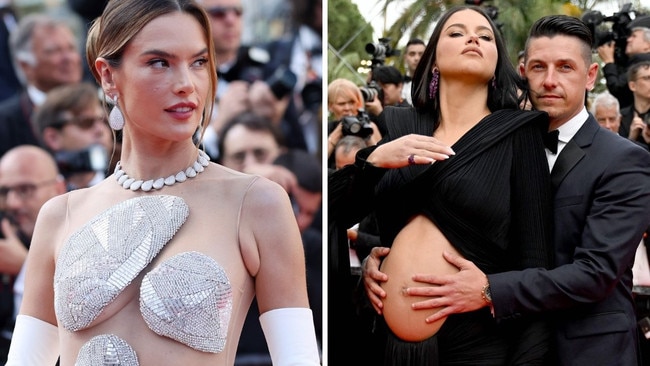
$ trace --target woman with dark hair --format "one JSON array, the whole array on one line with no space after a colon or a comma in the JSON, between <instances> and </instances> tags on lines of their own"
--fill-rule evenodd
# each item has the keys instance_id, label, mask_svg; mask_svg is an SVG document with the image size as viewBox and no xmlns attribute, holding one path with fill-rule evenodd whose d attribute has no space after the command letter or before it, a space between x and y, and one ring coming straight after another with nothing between
<instances>
[{"instance_id":1,"label":"woman with dark hair","mask_svg":"<svg viewBox=\"0 0 650 366\"><path fill-rule=\"evenodd\" d=\"M471 259L487 273L512 269L550 266L550 177L544 150L542 132L547 130L547 115L542 112L519 110L518 91L524 88L507 57L506 48L497 28L480 7L462 6L448 10L439 20L413 77L412 99L415 108L386 108L382 114L388 130L380 144L359 151L354 164L333 173L330 179L330 213L342 222L351 222L375 208L382 244L385 248L375 248L363 265L366 293L387 326L385 365L483 365L542 364L548 345L547 324L525 317L505 324L497 324L487 309L449 317L429 324L424 320L435 311L414 311L411 305L420 298L405 296L404 289L421 285L411 279L415 273L445 274L459 271L443 259L442 252L451 252ZM490 294L485 293L485 301L490 302Z\"/></svg>"}]
</instances>

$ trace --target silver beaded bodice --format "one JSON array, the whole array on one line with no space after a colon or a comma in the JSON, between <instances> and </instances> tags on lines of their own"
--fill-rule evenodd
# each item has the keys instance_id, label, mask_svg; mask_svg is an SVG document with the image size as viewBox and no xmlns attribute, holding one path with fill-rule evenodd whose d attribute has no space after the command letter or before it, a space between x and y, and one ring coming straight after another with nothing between
<instances>
[{"instance_id":1,"label":"silver beaded bodice","mask_svg":"<svg viewBox=\"0 0 650 366\"><path fill-rule=\"evenodd\" d=\"M197 252L186 252L175 256L145 275L140 290L140 306L141 312L149 328L159 335L169 337L200 351L216 353L221 352L225 345L228 326L232 308L232 290L225 272L212 258Z\"/></svg>"},{"instance_id":2,"label":"silver beaded bodice","mask_svg":"<svg viewBox=\"0 0 650 366\"><path fill-rule=\"evenodd\" d=\"M136 354L126 341L112 334L106 334L93 337L83 345L75 362L75 366L138 366L139 364Z\"/></svg>"},{"instance_id":3,"label":"silver beaded bodice","mask_svg":"<svg viewBox=\"0 0 650 366\"><path fill-rule=\"evenodd\" d=\"M69 331L77 331L87 328L101 313L153 260L184 223L189 214L188 207L180 197L157 195L133 198L110 208L92 219L68 239L58 257L54 278L55 310L59 324ZM145 322L155 333L178 341L200 351L217 353L223 350L232 308L232 290L226 274L222 267L210 257L197 252L184 252L166 260L144 276L140 291L140 308ZM114 354L130 355L128 344L116 335L103 335L90 340L79 354L78 365L87 365L84 360L111 360ZM96 363L104 365L138 365L130 361L125 363ZM126 355L122 359L136 360L134 352L132 357Z\"/></svg>"}]
</instances>

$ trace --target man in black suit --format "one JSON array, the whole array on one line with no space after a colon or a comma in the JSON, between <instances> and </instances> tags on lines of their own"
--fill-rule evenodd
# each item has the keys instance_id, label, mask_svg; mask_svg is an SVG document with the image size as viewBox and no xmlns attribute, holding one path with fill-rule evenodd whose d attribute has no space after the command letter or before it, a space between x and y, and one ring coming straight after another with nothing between
<instances>
[{"instance_id":1,"label":"man in black suit","mask_svg":"<svg viewBox=\"0 0 650 366\"><path fill-rule=\"evenodd\" d=\"M82 67L81 58L76 37L68 25L63 22L42 14L35 14L26 15L21 19L16 30L11 35L10 44L13 56L26 80L26 88L18 94L0 103L0 157L12 147L23 144L39 145L38 139L35 131L31 125L31 117L34 106L40 105L45 99L47 92L58 86L79 82L82 77Z\"/></svg>"},{"instance_id":2,"label":"man in black suit","mask_svg":"<svg viewBox=\"0 0 650 366\"><path fill-rule=\"evenodd\" d=\"M559 130L559 144L547 149L554 191L554 249L555 265L553 269L530 269L485 275L471 262L457 256L445 254L445 258L461 270L452 276L414 275L415 281L437 285L406 289L409 295L431 297L414 304L415 309L445 307L426 321L434 321L454 313L471 311L490 306L498 323L529 314L546 313L554 328L555 351L548 357L551 365L640 365L635 307L632 295L632 266L636 250L643 234L650 223L650 154L641 147L599 126L596 120L585 109L585 91L593 88L598 74L598 64L591 61L591 32L578 18L558 15L543 17L533 25L526 46L525 63L519 67L529 83L531 103L538 109L546 111L550 117L549 131ZM374 281L386 280L378 271L379 257L388 251L374 249L374 255L365 264L367 286ZM384 295L377 290L371 296Z\"/></svg>"}]
</instances>

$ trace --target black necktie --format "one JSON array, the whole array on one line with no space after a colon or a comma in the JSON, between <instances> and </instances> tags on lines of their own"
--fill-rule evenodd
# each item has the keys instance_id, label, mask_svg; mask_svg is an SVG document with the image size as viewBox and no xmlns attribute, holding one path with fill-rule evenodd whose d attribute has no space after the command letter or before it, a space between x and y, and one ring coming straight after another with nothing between
<instances>
[{"instance_id":1,"label":"black necktie","mask_svg":"<svg viewBox=\"0 0 650 366\"><path fill-rule=\"evenodd\" d=\"M559 131L558 130L554 130L549 132L544 135L544 143L546 147L547 148L554 154L558 153L557 152L558 142Z\"/></svg>"}]
</instances>

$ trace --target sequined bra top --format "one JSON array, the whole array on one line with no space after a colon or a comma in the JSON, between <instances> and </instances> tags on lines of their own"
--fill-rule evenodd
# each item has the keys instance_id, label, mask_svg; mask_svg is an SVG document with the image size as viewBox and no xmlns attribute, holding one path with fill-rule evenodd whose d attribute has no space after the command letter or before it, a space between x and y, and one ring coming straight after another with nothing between
<instances>
[{"instance_id":1,"label":"sequined bra top","mask_svg":"<svg viewBox=\"0 0 650 366\"><path fill-rule=\"evenodd\" d=\"M92 219L69 238L62 249L57 261L54 279L55 309L59 324L69 331L76 331L86 329L116 297L146 268L184 223L189 213L186 203L179 197L162 195L137 197L115 205ZM185 252L168 259L144 275L140 288L140 309L147 326L157 334L168 337L200 351L218 353L224 348L232 307L232 290L225 271L214 259L197 252ZM116 335L103 335L91 339L81 350L76 365L106 364L105 356L113 350L125 353L133 352L129 346ZM137 359L132 362L117 363L137 365ZM101 363L96 363L99 357L103 357Z\"/></svg>"}]
</instances>

